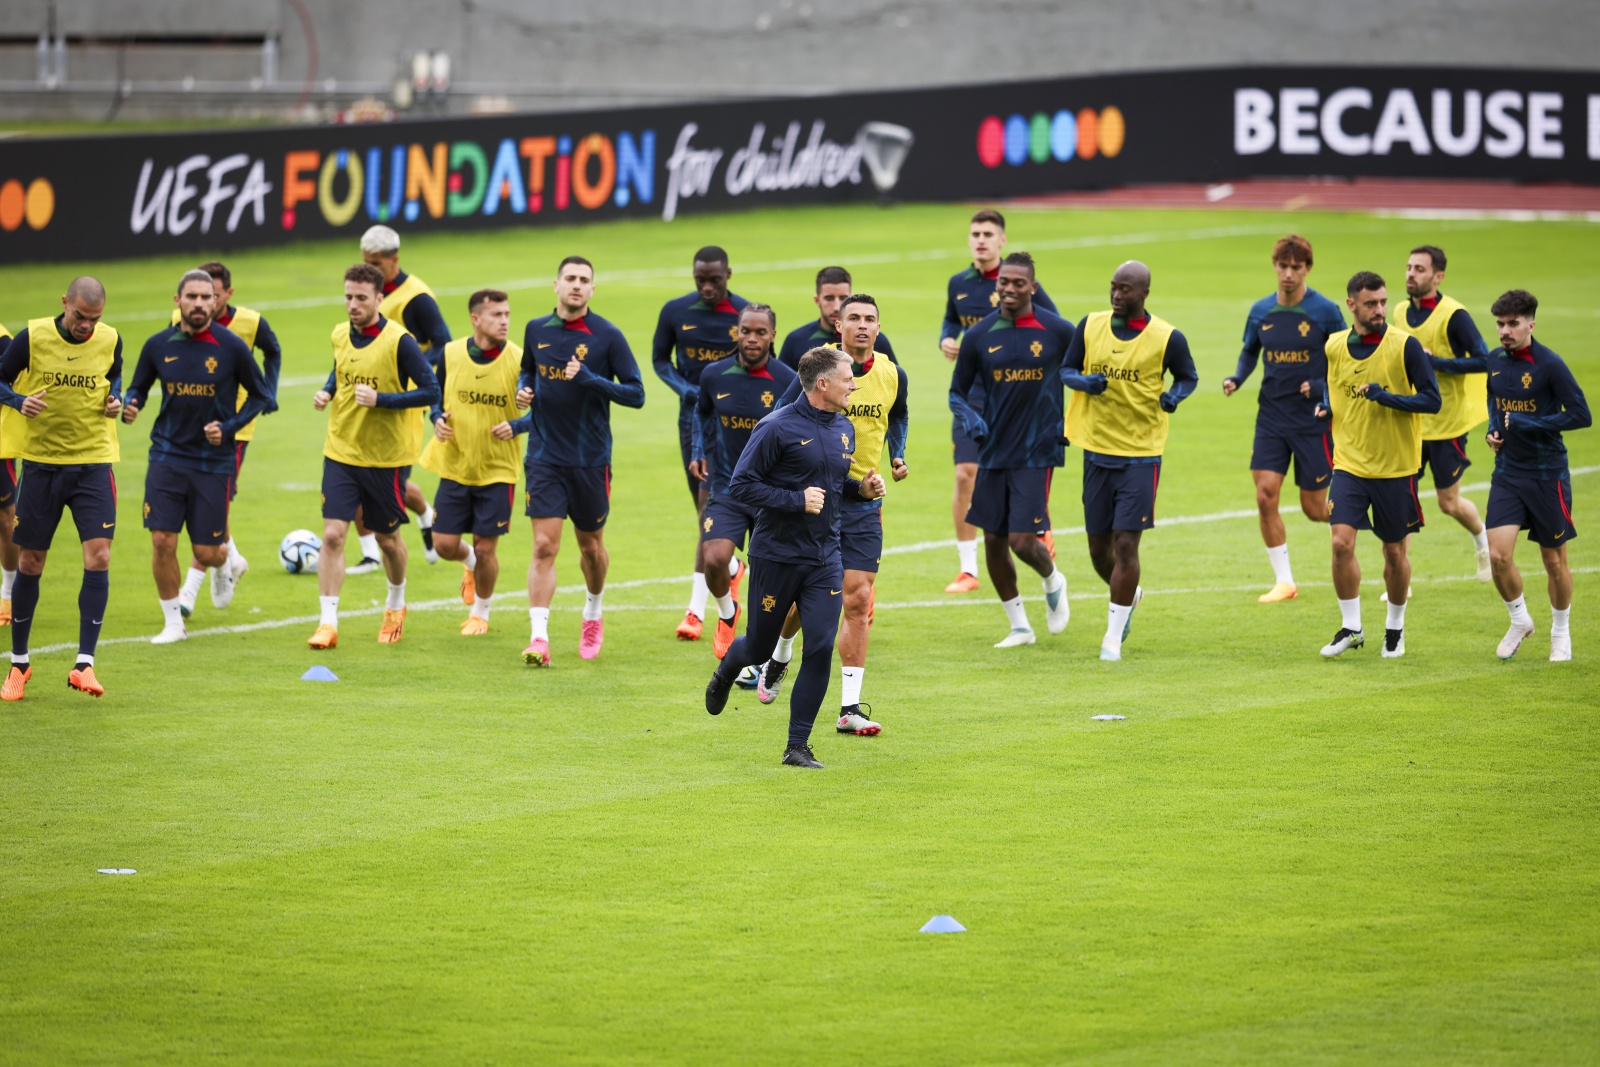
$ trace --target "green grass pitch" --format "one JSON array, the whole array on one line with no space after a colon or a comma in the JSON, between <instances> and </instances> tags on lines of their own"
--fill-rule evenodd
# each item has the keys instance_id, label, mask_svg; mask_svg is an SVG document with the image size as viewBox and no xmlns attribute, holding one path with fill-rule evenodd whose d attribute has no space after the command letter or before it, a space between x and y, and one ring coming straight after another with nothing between
<instances>
[{"instance_id":1,"label":"green grass pitch","mask_svg":"<svg viewBox=\"0 0 1600 1067\"><path fill-rule=\"evenodd\" d=\"M948 367L935 346L946 278L964 264L965 205L817 209L407 240L402 263L437 287L454 330L466 329L465 293L485 283L512 289L514 326L552 306L548 280L560 255L586 253L600 267L595 309L621 324L644 363L659 303L688 289L690 251L708 242L731 249L736 292L775 304L784 331L808 318L814 269L842 261L875 296L912 382L911 480L893 487L865 695L886 730L878 739L836 738L825 706L815 739L825 773L779 768L788 701L767 709L740 693L718 720L702 711L710 645L677 643L695 534L678 463L671 394L647 371L647 407L617 410L607 647L598 662L578 661L578 569L569 534L552 628L554 669L525 669L527 526L514 526L489 636L463 640L456 565L425 566L414 535L406 640L376 645L382 577L350 578L339 649L312 655L315 579L285 575L274 560L283 533L317 523L323 418L311 410L354 241L230 255L239 302L264 308L286 348L281 412L262 423L243 475L234 530L253 568L225 613L202 596L186 644L150 647L160 621L139 512L149 418L123 431L122 494L98 702L64 687L76 636L77 552L64 532L45 575L30 696L0 711L0 1062L942 1063L1582 1063L1600 1057L1600 726L1599 431L1570 434L1578 529L1572 664L1546 663L1549 608L1536 550L1518 550L1539 632L1510 664L1493 657L1507 614L1491 588L1475 583L1469 538L1426 499L1405 659L1383 663L1375 645L1329 664L1316 651L1337 626L1325 529L1288 519L1299 601L1257 605L1270 581L1247 468L1256 388L1223 398L1248 304L1271 290L1270 243L1292 228L1316 242L1314 285L1335 296L1355 269L1379 269L1399 295L1408 248L1437 242L1451 254L1446 290L1465 300L1492 341L1491 299L1514 285L1541 297L1540 332L1600 402L1600 242L1586 223L1409 220L1352 215L1012 210L1012 247L1036 251L1042 281L1071 318L1103 307L1115 264L1137 256L1155 272L1150 307L1188 333L1203 382L1174 418L1159 502L1167 521L1144 538L1145 599L1120 665L1096 661L1106 602L1083 545L1077 454L1055 480L1053 511L1075 611L1070 629L1033 647L995 651L1005 619L990 590L952 598ZM167 313L178 274L201 256L0 270L0 319L13 329L52 310L72 273L98 274L131 359ZM1366 624L1381 627L1376 541L1362 539ZM1484 505L1491 457L1475 432L1468 495ZM917 933L941 912L970 928L944 937ZM338 685L297 680L314 662L333 667Z\"/></svg>"}]
</instances>

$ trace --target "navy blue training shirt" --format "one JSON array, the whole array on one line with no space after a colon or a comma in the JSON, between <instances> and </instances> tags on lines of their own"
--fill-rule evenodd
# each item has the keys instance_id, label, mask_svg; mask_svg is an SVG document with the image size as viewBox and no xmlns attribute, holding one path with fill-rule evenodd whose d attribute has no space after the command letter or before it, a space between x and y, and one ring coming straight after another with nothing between
<instances>
[{"instance_id":1,"label":"navy blue training shirt","mask_svg":"<svg viewBox=\"0 0 1600 1067\"><path fill-rule=\"evenodd\" d=\"M1584 394L1561 356L1535 340L1527 348L1511 353L1500 347L1488 356L1490 433L1499 432L1503 442L1496 456L1496 469L1544 481L1568 475L1568 455L1561 432L1589 427L1593 421Z\"/></svg>"},{"instance_id":2,"label":"navy blue training shirt","mask_svg":"<svg viewBox=\"0 0 1600 1067\"><path fill-rule=\"evenodd\" d=\"M1063 412L1061 367L1079 331L1072 324L1035 304L1033 312L1014 321L994 312L966 331L955 363L948 404L968 435L980 443L979 466L986 469L1009 469L1059 466L1065 461L1062 442ZM971 402L974 386L981 380L987 390L978 407Z\"/></svg>"},{"instance_id":3,"label":"navy blue training shirt","mask_svg":"<svg viewBox=\"0 0 1600 1067\"><path fill-rule=\"evenodd\" d=\"M200 472L233 474L237 468L232 434L270 407L271 394L247 344L225 327L214 324L191 336L180 327L167 328L149 338L143 346L124 401L142 408L152 387L158 386L161 397L160 409L151 428L149 462L163 462ZM204 427L214 421L221 423L222 441L214 445L206 440ZM241 386L249 394L242 406L237 403Z\"/></svg>"},{"instance_id":4,"label":"navy blue training shirt","mask_svg":"<svg viewBox=\"0 0 1600 1067\"><path fill-rule=\"evenodd\" d=\"M1325 389L1327 366L1325 347L1327 339L1347 328L1340 306L1316 291L1308 289L1300 303L1291 307L1280 304L1276 293L1260 300L1251 307L1244 330L1243 345L1232 379L1242 386L1260 361L1265 364L1258 394L1258 421L1262 426L1288 434L1321 434L1324 428L1315 417L1316 406ZM1302 395L1300 390L1304 382L1310 382L1310 396Z\"/></svg>"},{"instance_id":5,"label":"navy blue training shirt","mask_svg":"<svg viewBox=\"0 0 1600 1067\"><path fill-rule=\"evenodd\" d=\"M750 371L745 368L738 355L712 363L703 371L696 409L693 455L708 459L712 495L720 497L727 493L733 470L758 422L781 406L783 395L798 382L798 374L770 356L759 370Z\"/></svg>"},{"instance_id":6,"label":"navy blue training shirt","mask_svg":"<svg viewBox=\"0 0 1600 1067\"><path fill-rule=\"evenodd\" d=\"M642 408L646 399L640 371L625 337L615 325L591 311L577 318L565 321L557 314L529 321L525 330L519 388L533 388L534 399L527 413L511 423L516 433L528 433L526 463L538 462L562 467L597 467L610 465L612 444L610 405L614 402L630 408ZM574 356L583 364L576 376L568 380L565 369Z\"/></svg>"},{"instance_id":7,"label":"navy blue training shirt","mask_svg":"<svg viewBox=\"0 0 1600 1067\"><path fill-rule=\"evenodd\" d=\"M662 307L652 344L652 364L656 374L679 396L683 407L692 406L697 398L696 389L705 366L736 353L739 313L749 302L731 291L724 300L714 306L705 303L697 291L669 301Z\"/></svg>"}]
</instances>

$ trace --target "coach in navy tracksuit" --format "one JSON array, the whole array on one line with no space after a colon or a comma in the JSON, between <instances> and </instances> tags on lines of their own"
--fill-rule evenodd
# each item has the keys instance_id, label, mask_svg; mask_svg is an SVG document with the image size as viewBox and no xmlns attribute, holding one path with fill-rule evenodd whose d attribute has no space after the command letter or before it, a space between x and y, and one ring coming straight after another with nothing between
<instances>
[{"instance_id":1,"label":"coach in navy tracksuit","mask_svg":"<svg viewBox=\"0 0 1600 1067\"><path fill-rule=\"evenodd\" d=\"M856 442L853 424L842 414L855 387L849 356L839 349L816 348L798 361L802 397L758 422L734 470L728 491L732 499L759 512L749 551L753 573L746 634L732 643L706 688L707 712L719 715L740 670L771 657L790 607L797 604L804 635L804 659L792 692L788 743L782 763L820 769L807 741L828 685L843 588L840 548L840 508L843 500L875 500L884 494L883 478L875 471L859 482L848 477Z\"/></svg>"}]
</instances>

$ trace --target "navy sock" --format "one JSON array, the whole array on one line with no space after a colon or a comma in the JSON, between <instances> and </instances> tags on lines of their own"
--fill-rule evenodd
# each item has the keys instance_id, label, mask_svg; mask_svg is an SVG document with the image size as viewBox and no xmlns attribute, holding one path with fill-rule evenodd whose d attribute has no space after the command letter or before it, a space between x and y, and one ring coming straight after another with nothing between
<instances>
[{"instance_id":1,"label":"navy sock","mask_svg":"<svg viewBox=\"0 0 1600 1067\"><path fill-rule=\"evenodd\" d=\"M80 655L94 656L109 599L109 575L107 571L93 571L85 570L79 596L80 624Z\"/></svg>"},{"instance_id":2,"label":"navy sock","mask_svg":"<svg viewBox=\"0 0 1600 1067\"><path fill-rule=\"evenodd\" d=\"M12 647L13 655L27 656L31 626L40 595L40 576L19 572L14 582L12 602L13 617L12 626Z\"/></svg>"},{"instance_id":3,"label":"navy sock","mask_svg":"<svg viewBox=\"0 0 1600 1067\"><path fill-rule=\"evenodd\" d=\"M793 747L807 744L815 721L828 688L832 672L833 646L832 641L814 648L808 644L791 695L791 701L788 744Z\"/></svg>"}]
</instances>

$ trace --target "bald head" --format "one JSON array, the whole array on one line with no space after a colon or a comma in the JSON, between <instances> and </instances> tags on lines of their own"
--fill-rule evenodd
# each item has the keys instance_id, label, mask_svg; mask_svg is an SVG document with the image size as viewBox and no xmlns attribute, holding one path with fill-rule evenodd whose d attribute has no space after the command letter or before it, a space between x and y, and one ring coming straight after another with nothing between
<instances>
[{"instance_id":1,"label":"bald head","mask_svg":"<svg viewBox=\"0 0 1600 1067\"><path fill-rule=\"evenodd\" d=\"M89 276L79 276L70 283L65 299L70 302L76 303L88 308L96 308L103 307L107 296L104 287L96 278Z\"/></svg>"},{"instance_id":2,"label":"bald head","mask_svg":"<svg viewBox=\"0 0 1600 1067\"><path fill-rule=\"evenodd\" d=\"M1136 318L1141 315L1150 289L1151 275L1149 268L1140 261L1127 261L1117 268L1112 277L1110 300L1113 314L1125 318Z\"/></svg>"}]
</instances>

